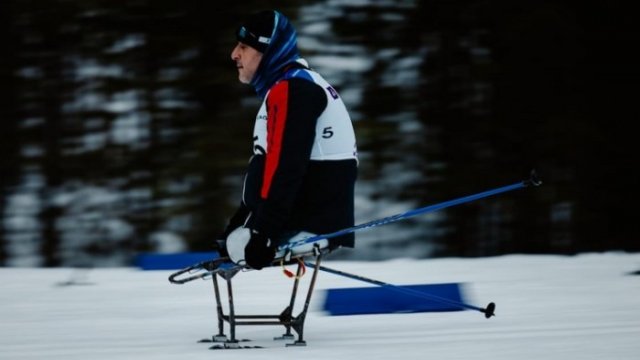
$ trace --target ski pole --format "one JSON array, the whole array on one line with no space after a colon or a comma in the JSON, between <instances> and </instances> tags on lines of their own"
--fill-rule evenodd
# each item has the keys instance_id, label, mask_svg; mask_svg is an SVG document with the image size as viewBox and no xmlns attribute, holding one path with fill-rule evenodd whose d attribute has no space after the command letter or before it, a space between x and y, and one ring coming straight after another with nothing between
<instances>
[{"instance_id":1,"label":"ski pole","mask_svg":"<svg viewBox=\"0 0 640 360\"><path fill-rule=\"evenodd\" d=\"M483 313L488 320L490 317L495 316L495 303L491 302L484 308L433 295L408 288L404 288L399 286L373 279L325 267L326 266L319 266L319 269L326 272L364 282L372 284L398 292L417 297L446 304L477 311ZM308 267L316 266L313 263L305 262Z\"/></svg>"},{"instance_id":2,"label":"ski pole","mask_svg":"<svg viewBox=\"0 0 640 360\"><path fill-rule=\"evenodd\" d=\"M410 210L406 212L375 220L327 234L318 235L283 244L279 246L278 250L288 250L300 245L317 242L323 239L328 239L348 234L363 229L387 224L402 220L419 215L431 212L495 195L522 188L530 186L539 186L541 182L534 171L532 171L529 179L524 180L513 184L454 199L447 201L416 209Z\"/></svg>"}]
</instances>

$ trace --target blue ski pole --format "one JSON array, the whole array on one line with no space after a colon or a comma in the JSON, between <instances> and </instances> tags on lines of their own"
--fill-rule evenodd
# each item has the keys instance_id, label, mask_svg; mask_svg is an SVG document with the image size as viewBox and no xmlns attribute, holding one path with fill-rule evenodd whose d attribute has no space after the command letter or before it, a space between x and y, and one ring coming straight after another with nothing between
<instances>
[{"instance_id":1,"label":"blue ski pole","mask_svg":"<svg viewBox=\"0 0 640 360\"><path fill-rule=\"evenodd\" d=\"M496 305L492 302L488 304L486 308L483 308L449 299L404 287L399 286L377 280L325 267L326 266L318 266L319 270L325 271L333 274L376 285L391 290L413 296L458 307L462 309L466 309L475 310L485 314L487 319L495 315L495 309ZM308 262L304 263L309 267L313 267L315 264Z\"/></svg>"},{"instance_id":2,"label":"blue ski pole","mask_svg":"<svg viewBox=\"0 0 640 360\"><path fill-rule=\"evenodd\" d=\"M279 246L278 250L288 250L301 245L317 242L323 239L328 239L348 234L363 229L387 224L402 220L419 215L435 211L487 197L526 187L531 186L538 186L542 183L537 177L536 172L532 170L530 178L513 184L454 199L398 214L368 222L331 233L318 235L283 244Z\"/></svg>"}]
</instances>

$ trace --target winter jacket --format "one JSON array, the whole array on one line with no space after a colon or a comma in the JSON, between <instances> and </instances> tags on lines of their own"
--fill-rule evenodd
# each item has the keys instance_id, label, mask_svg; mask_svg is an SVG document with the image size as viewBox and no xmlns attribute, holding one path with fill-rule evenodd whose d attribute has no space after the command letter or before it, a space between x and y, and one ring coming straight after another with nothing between
<instances>
[{"instance_id":1,"label":"winter jacket","mask_svg":"<svg viewBox=\"0 0 640 360\"><path fill-rule=\"evenodd\" d=\"M253 138L253 153L245 177L242 201L239 209L230 222L226 233L243 224L273 239L280 239L299 231L305 231L317 234L331 233L354 225L354 186L357 175L357 155L355 135L349 115L340 96L319 74L306 68L301 61L288 68L280 79L269 89L256 117ZM348 234L331 240L331 246L354 246L354 234Z\"/></svg>"}]
</instances>

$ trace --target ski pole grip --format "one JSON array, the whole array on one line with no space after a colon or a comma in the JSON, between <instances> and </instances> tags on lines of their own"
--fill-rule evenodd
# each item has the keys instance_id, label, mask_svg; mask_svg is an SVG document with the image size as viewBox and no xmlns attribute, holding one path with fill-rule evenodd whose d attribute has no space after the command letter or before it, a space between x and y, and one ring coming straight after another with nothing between
<instances>
[{"instance_id":1,"label":"ski pole grip","mask_svg":"<svg viewBox=\"0 0 640 360\"><path fill-rule=\"evenodd\" d=\"M543 183L542 182L539 178L537 173L535 169L533 169L530 174L530 175L529 179L523 181L523 185L526 186L539 186Z\"/></svg>"}]
</instances>

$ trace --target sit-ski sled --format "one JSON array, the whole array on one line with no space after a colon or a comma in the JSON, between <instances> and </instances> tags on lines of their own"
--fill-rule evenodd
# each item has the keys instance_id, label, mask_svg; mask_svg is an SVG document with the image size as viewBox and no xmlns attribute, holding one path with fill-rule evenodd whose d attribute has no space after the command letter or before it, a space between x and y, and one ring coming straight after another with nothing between
<instances>
[{"instance_id":1,"label":"sit-ski sled","mask_svg":"<svg viewBox=\"0 0 640 360\"><path fill-rule=\"evenodd\" d=\"M216 349L226 349L249 348L240 346L235 330L236 326L247 325L272 325L285 326L286 333L274 339L294 340L294 342L286 345L301 346L307 345L303 337L304 323L318 273L321 270L412 295L457 306L463 308L481 312L488 319L494 316L495 306L493 302L484 307L480 307L403 289L397 286L372 279L326 268L320 265L322 256L330 251L327 240L360 230L387 224L416 216L529 186L538 186L542 183L537 176L536 172L532 171L529 178L513 184L450 200L364 223L332 233L299 238L279 246L277 260L271 265L298 264L289 305L278 315L236 315L233 302L232 279L238 273L249 268L233 263L227 257L198 263L175 272L169 277L169 281L175 284L182 284L198 279L212 279L216 302L219 333L206 342L218 342L223 344L210 347ZM295 317L293 313L300 278L305 270L305 261L306 257L315 257L315 262L311 264L313 272L302 311ZM223 311L217 275L226 281L229 306L227 315ZM224 321L230 324L229 339L224 333ZM298 339L292 334L292 330L297 333Z\"/></svg>"},{"instance_id":2,"label":"sit-ski sled","mask_svg":"<svg viewBox=\"0 0 640 360\"><path fill-rule=\"evenodd\" d=\"M329 248L322 249L315 245L311 251L293 256L289 253L283 257L273 261L272 266L282 266L286 275L294 278L290 302L280 314L268 315L238 315L235 310L232 282L233 277L241 272L251 270L247 267L233 263L228 257L224 257L198 263L175 272L169 276L169 281L174 284L182 284L200 279L204 280L209 278L212 280L216 305L218 333L210 338L199 341L204 342L220 343L209 348L212 349L260 348L258 346L244 346L240 344L249 340L236 338L236 326L251 325L265 325L284 326L285 332L282 336L273 338L276 340L295 340L291 343L287 343L286 346L307 346L304 337L304 324L314 288L322 257L329 252ZM300 313L296 315L293 314L300 280L306 271L304 258L314 258L313 270L303 307ZM218 276L226 282L228 303L228 313L224 313ZM292 264L298 265L295 273L283 268ZM224 331L224 322L229 323L229 338ZM297 334L297 338L292 332L292 329Z\"/></svg>"}]
</instances>

